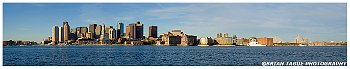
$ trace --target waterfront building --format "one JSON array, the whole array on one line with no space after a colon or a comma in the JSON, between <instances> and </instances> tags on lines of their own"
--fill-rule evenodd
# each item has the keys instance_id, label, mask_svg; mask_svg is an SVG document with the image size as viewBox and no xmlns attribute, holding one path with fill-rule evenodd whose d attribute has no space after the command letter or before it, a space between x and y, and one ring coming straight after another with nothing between
<instances>
[{"instance_id":1,"label":"waterfront building","mask_svg":"<svg viewBox=\"0 0 350 69\"><path fill-rule=\"evenodd\" d=\"M102 26L100 25L98 25L95 30L95 34L96 34L95 38L99 39L101 35Z\"/></svg>"},{"instance_id":2,"label":"waterfront building","mask_svg":"<svg viewBox=\"0 0 350 69\"><path fill-rule=\"evenodd\" d=\"M213 45L214 40L210 37L203 37L205 38L200 38L199 41L199 45L209 45L207 46Z\"/></svg>"},{"instance_id":3,"label":"waterfront building","mask_svg":"<svg viewBox=\"0 0 350 69\"><path fill-rule=\"evenodd\" d=\"M128 36L133 39L139 40L143 39L143 24L142 24L138 21L137 23L129 24L128 29L129 27L129 32L128 30L129 34L128 32L129 35Z\"/></svg>"},{"instance_id":4,"label":"waterfront building","mask_svg":"<svg viewBox=\"0 0 350 69\"><path fill-rule=\"evenodd\" d=\"M216 38L221 38L222 37L222 33L217 33L216 37L217 36Z\"/></svg>"},{"instance_id":5,"label":"waterfront building","mask_svg":"<svg viewBox=\"0 0 350 69\"><path fill-rule=\"evenodd\" d=\"M171 35L176 36L180 36L184 34L181 30L176 29L171 31Z\"/></svg>"},{"instance_id":6,"label":"waterfront building","mask_svg":"<svg viewBox=\"0 0 350 69\"><path fill-rule=\"evenodd\" d=\"M216 41L218 45L233 45L233 41L232 37L223 37L219 38L215 38L215 42Z\"/></svg>"},{"instance_id":7,"label":"waterfront building","mask_svg":"<svg viewBox=\"0 0 350 69\"><path fill-rule=\"evenodd\" d=\"M109 28L109 34L108 32L109 36L109 39L113 41L116 40L116 30L113 28Z\"/></svg>"},{"instance_id":8,"label":"waterfront building","mask_svg":"<svg viewBox=\"0 0 350 69\"><path fill-rule=\"evenodd\" d=\"M162 34L161 38L163 42L164 40L164 45L168 45L172 46L175 45L188 46L197 45L197 36L192 35L188 35L184 33L180 30L172 30L172 32L168 32L164 34Z\"/></svg>"},{"instance_id":9,"label":"waterfront building","mask_svg":"<svg viewBox=\"0 0 350 69\"><path fill-rule=\"evenodd\" d=\"M59 42L64 42L64 33L63 35L64 32L63 27L59 27L59 31L58 34L59 32L59 37L58 38Z\"/></svg>"},{"instance_id":10,"label":"waterfront building","mask_svg":"<svg viewBox=\"0 0 350 69\"><path fill-rule=\"evenodd\" d=\"M3 46L15 46L16 45L15 41L10 40L8 41L3 41Z\"/></svg>"},{"instance_id":11,"label":"waterfront building","mask_svg":"<svg viewBox=\"0 0 350 69\"><path fill-rule=\"evenodd\" d=\"M69 39L70 31L70 27L68 23L69 22L63 22L63 26L64 34L63 32L64 36L63 34L64 40L65 42L69 40L70 38Z\"/></svg>"},{"instance_id":12,"label":"waterfront building","mask_svg":"<svg viewBox=\"0 0 350 69\"><path fill-rule=\"evenodd\" d=\"M95 30L97 26L97 24L90 24L89 27L89 32L93 35L91 35L93 39L97 38L95 37L96 36L95 31Z\"/></svg>"},{"instance_id":13,"label":"waterfront building","mask_svg":"<svg viewBox=\"0 0 350 69\"><path fill-rule=\"evenodd\" d=\"M157 38L157 26L149 26L149 37Z\"/></svg>"},{"instance_id":14,"label":"waterfront building","mask_svg":"<svg viewBox=\"0 0 350 69\"><path fill-rule=\"evenodd\" d=\"M96 44L96 41L94 39L88 38L78 38L76 42L77 43L80 45L85 45ZM90 31L90 33L91 33L91 32Z\"/></svg>"},{"instance_id":15,"label":"waterfront building","mask_svg":"<svg viewBox=\"0 0 350 69\"><path fill-rule=\"evenodd\" d=\"M346 43L344 42L336 42L332 41L328 42L324 41L317 41L315 42L311 42L310 45L313 46L346 46Z\"/></svg>"},{"instance_id":16,"label":"waterfront building","mask_svg":"<svg viewBox=\"0 0 350 69\"><path fill-rule=\"evenodd\" d=\"M165 45L172 46L176 46L177 44L181 44L181 36L163 36L162 41L166 42L165 43Z\"/></svg>"},{"instance_id":17,"label":"waterfront building","mask_svg":"<svg viewBox=\"0 0 350 69\"><path fill-rule=\"evenodd\" d=\"M273 38L269 38L263 37L265 38L256 38L256 41L260 44L268 46L273 46Z\"/></svg>"},{"instance_id":18,"label":"waterfront building","mask_svg":"<svg viewBox=\"0 0 350 69\"><path fill-rule=\"evenodd\" d=\"M120 22L120 23L117 24L117 30L118 30L120 31L116 33L120 36L117 36L117 38L120 38L123 34L124 36L124 24Z\"/></svg>"},{"instance_id":19,"label":"waterfront building","mask_svg":"<svg viewBox=\"0 0 350 69\"><path fill-rule=\"evenodd\" d=\"M181 36L181 46L192 46L197 45L197 36L192 35L188 35L184 34L185 35Z\"/></svg>"},{"instance_id":20,"label":"waterfront building","mask_svg":"<svg viewBox=\"0 0 350 69\"><path fill-rule=\"evenodd\" d=\"M241 38L237 38L236 41L236 45L242 46L247 45L248 45L249 41L249 39Z\"/></svg>"},{"instance_id":21,"label":"waterfront building","mask_svg":"<svg viewBox=\"0 0 350 69\"><path fill-rule=\"evenodd\" d=\"M222 36L222 33L218 33L217 36L218 37L214 39L218 45L233 45L233 38L232 37L228 37L228 35L229 34L225 33L223 38Z\"/></svg>"},{"instance_id":22,"label":"waterfront building","mask_svg":"<svg viewBox=\"0 0 350 69\"><path fill-rule=\"evenodd\" d=\"M143 45L143 42L138 40L132 40L130 41L126 41L125 40L124 45Z\"/></svg>"},{"instance_id":23,"label":"waterfront building","mask_svg":"<svg viewBox=\"0 0 350 69\"><path fill-rule=\"evenodd\" d=\"M222 37L228 37L228 33L224 33L224 36Z\"/></svg>"},{"instance_id":24,"label":"waterfront building","mask_svg":"<svg viewBox=\"0 0 350 69\"><path fill-rule=\"evenodd\" d=\"M52 44L54 44L58 43L59 39L59 30L58 26L53 26L52 29Z\"/></svg>"}]
</instances>

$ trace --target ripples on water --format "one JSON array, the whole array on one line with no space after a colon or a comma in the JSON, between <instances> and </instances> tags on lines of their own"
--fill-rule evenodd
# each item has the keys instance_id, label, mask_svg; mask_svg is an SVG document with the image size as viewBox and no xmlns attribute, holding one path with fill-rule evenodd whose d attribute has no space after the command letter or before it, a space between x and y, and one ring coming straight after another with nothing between
<instances>
[{"instance_id":1,"label":"ripples on water","mask_svg":"<svg viewBox=\"0 0 350 69\"><path fill-rule=\"evenodd\" d=\"M190 46L186 47L176 46L71 46L67 47L63 46L58 47L46 46L45 47L39 46L25 46L21 47L17 46L12 46L8 47L3 47L3 65L8 66L59 66L63 65L72 66L135 66L261 66L261 62L266 61L264 62L279 61L283 62L302 61L313 61L346 62L346 46L332 47L212 47L204 47Z\"/></svg>"}]
</instances>

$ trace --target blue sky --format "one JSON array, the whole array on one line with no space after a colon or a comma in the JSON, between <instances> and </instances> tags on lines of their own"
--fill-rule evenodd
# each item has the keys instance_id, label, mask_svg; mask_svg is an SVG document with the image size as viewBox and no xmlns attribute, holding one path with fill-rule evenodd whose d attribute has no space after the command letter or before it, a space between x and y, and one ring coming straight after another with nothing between
<instances>
[{"instance_id":1,"label":"blue sky","mask_svg":"<svg viewBox=\"0 0 350 69\"><path fill-rule=\"evenodd\" d=\"M122 22L126 24L135 23L133 22L140 21L144 24L144 35L148 36L148 26L153 25L158 26L158 35L165 32L170 31L173 29L179 29L188 34L196 35L199 37L215 37L215 34L219 32L226 32L230 34L230 36L235 35L240 38L247 38L252 36L261 37L272 37L277 36L284 41L291 42L299 34L303 37L307 38L311 41L346 41L346 3L330 3L332 4L322 3L317 4L307 3L300 4L294 3L279 3L275 4L265 3L203 3L205 4L197 3L117 3L88 3L84 4L70 3L14 3L3 3L3 33L4 31L3 40L28 40L41 41L51 35L51 27L56 25L61 27L63 21L68 21L71 27L72 28L80 26L87 26L93 23L111 25L115 27L118 22Z\"/></svg>"}]
</instances>

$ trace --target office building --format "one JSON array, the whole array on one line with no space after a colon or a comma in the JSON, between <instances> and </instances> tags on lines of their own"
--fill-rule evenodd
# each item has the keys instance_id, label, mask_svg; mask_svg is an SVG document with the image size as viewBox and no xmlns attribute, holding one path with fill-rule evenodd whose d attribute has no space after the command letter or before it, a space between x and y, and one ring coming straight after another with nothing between
<instances>
[{"instance_id":1,"label":"office building","mask_svg":"<svg viewBox=\"0 0 350 69\"><path fill-rule=\"evenodd\" d=\"M236 41L236 45L243 46L244 45L248 45L249 41L249 39L241 38L237 38Z\"/></svg>"},{"instance_id":2,"label":"office building","mask_svg":"<svg viewBox=\"0 0 350 69\"><path fill-rule=\"evenodd\" d=\"M130 32L130 27L128 26L126 26L126 33L124 35L129 38Z\"/></svg>"},{"instance_id":3,"label":"office building","mask_svg":"<svg viewBox=\"0 0 350 69\"><path fill-rule=\"evenodd\" d=\"M188 46L197 45L196 40L197 40L197 36L192 35L188 35L184 33L180 30L172 30L172 32L168 32L164 34L161 35L161 40L165 42L164 46L165 45L170 45L170 46L174 45L183 46Z\"/></svg>"},{"instance_id":4,"label":"office building","mask_svg":"<svg viewBox=\"0 0 350 69\"><path fill-rule=\"evenodd\" d=\"M210 37L203 37L205 38L200 38L199 41L199 45L209 45L207 46L212 45L213 45L214 40Z\"/></svg>"},{"instance_id":5,"label":"office building","mask_svg":"<svg viewBox=\"0 0 350 69\"><path fill-rule=\"evenodd\" d=\"M143 39L143 24L142 24L138 21L137 23L129 24L128 29L129 27L129 32L128 30L129 34L128 36L130 37L130 38L138 40Z\"/></svg>"},{"instance_id":6,"label":"office building","mask_svg":"<svg viewBox=\"0 0 350 69\"><path fill-rule=\"evenodd\" d=\"M58 38L59 42L64 42L64 33L63 35L64 32L63 27L59 27L59 32L58 30L59 36Z\"/></svg>"},{"instance_id":7,"label":"office building","mask_svg":"<svg viewBox=\"0 0 350 69\"><path fill-rule=\"evenodd\" d=\"M100 36L100 40L103 40L101 41L105 40L105 30L106 32L105 28L106 30L104 23L101 28L101 30L100 34L101 32Z\"/></svg>"},{"instance_id":8,"label":"office building","mask_svg":"<svg viewBox=\"0 0 350 69\"><path fill-rule=\"evenodd\" d=\"M157 38L157 26L149 26L149 37Z\"/></svg>"},{"instance_id":9,"label":"office building","mask_svg":"<svg viewBox=\"0 0 350 69\"><path fill-rule=\"evenodd\" d=\"M186 35L181 36L181 46L193 46L198 44L196 43L197 41L197 36L192 35L188 35L184 34Z\"/></svg>"},{"instance_id":10,"label":"office building","mask_svg":"<svg viewBox=\"0 0 350 69\"><path fill-rule=\"evenodd\" d=\"M218 33L217 36L218 37L214 39L218 45L233 45L233 38L231 37L227 37L230 36L226 33L225 32L224 37L222 37L222 33Z\"/></svg>"},{"instance_id":11,"label":"office building","mask_svg":"<svg viewBox=\"0 0 350 69\"><path fill-rule=\"evenodd\" d=\"M269 38L263 37L265 38L256 38L256 41L260 44L268 46L273 46L273 38Z\"/></svg>"},{"instance_id":12,"label":"office building","mask_svg":"<svg viewBox=\"0 0 350 69\"><path fill-rule=\"evenodd\" d=\"M89 27L89 32L93 35L91 35L94 40L96 35L95 33L95 30L97 26L97 24L90 24Z\"/></svg>"},{"instance_id":13,"label":"office building","mask_svg":"<svg viewBox=\"0 0 350 69\"><path fill-rule=\"evenodd\" d=\"M109 34L108 32L109 36L109 39L113 41L116 40L116 30L113 28L109 28Z\"/></svg>"},{"instance_id":14,"label":"office building","mask_svg":"<svg viewBox=\"0 0 350 69\"><path fill-rule=\"evenodd\" d=\"M63 26L64 34L63 32L64 36L63 34L64 40L66 43L70 38L69 39L70 31L70 27L68 23L69 22L63 22Z\"/></svg>"},{"instance_id":15,"label":"office building","mask_svg":"<svg viewBox=\"0 0 350 69\"><path fill-rule=\"evenodd\" d=\"M114 27L112 26L106 26L106 27L105 31L106 29L105 33L108 34L109 34L109 29Z\"/></svg>"},{"instance_id":16,"label":"office building","mask_svg":"<svg viewBox=\"0 0 350 69\"><path fill-rule=\"evenodd\" d=\"M95 30L95 34L96 34L95 38L99 39L100 38L102 26L100 25L98 25Z\"/></svg>"},{"instance_id":17,"label":"office building","mask_svg":"<svg viewBox=\"0 0 350 69\"><path fill-rule=\"evenodd\" d=\"M120 36L124 35L124 24L120 22L119 24L118 22L116 29L121 31L117 32L117 34L121 35L116 37L122 37Z\"/></svg>"},{"instance_id":18,"label":"office building","mask_svg":"<svg viewBox=\"0 0 350 69\"><path fill-rule=\"evenodd\" d=\"M52 29L52 43L54 46L57 42L58 44L59 38L59 30L58 26L53 26Z\"/></svg>"}]
</instances>

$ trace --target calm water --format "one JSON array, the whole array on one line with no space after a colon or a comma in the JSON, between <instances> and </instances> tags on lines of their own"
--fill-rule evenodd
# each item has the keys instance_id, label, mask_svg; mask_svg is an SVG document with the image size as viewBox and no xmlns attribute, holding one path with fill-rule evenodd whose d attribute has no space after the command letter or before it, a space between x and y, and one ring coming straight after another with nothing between
<instances>
[{"instance_id":1,"label":"calm water","mask_svg":"<svg viewBox=\"0 0 350 69\"><path fill-rule=\"evenodd\" d=\"M346 46L334 47L203 47L191 46L187 47L173 46L71 46L67 47L63 46L59 47L45 46L21 46L23 47L15 46L8 47L3 47L3 65L8 66L43 66L59 66L63 65L74 66L84 66L88 65L107 66L194 66L257 66L261 66L261 62L279 61L286 62L299 61L303 61L346 62Z\"/></svg>"}]
</instances>

